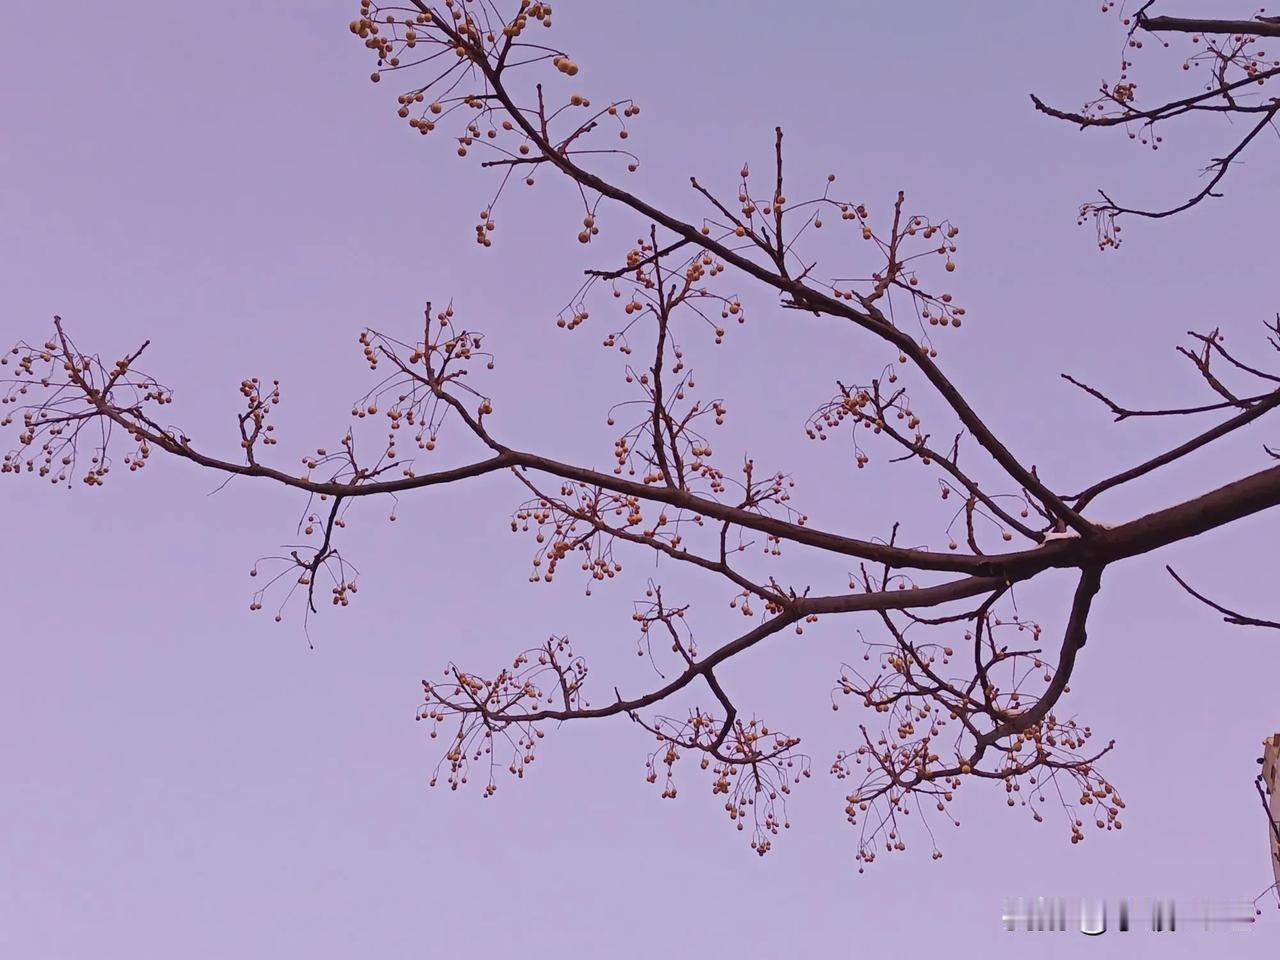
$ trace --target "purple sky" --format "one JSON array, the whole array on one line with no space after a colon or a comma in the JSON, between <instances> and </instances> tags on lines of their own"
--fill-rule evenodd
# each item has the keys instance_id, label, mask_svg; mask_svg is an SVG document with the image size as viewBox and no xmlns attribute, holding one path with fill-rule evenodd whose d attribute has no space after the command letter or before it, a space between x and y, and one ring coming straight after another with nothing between
<instances>
[{"instance_id":1,"label":"purple sky","mask_svg":"<svg viewBox=\"0 0 1280 960\"><path fill-rule=\"evenodd\" d=\"M1251 783L1262 737L1276 729L1277 638L1226 626L1169 582L1164 562L1222 601L1275 617L1273 513L1107 571L1066 711L1120 742L1106 769L1129 803L1125 829L1071 846L1061 821L1038 825L979 783L961 791L959 830L940 825L941 862L923 844L857 874L842 785L825 773L834 751L854 744L858 709L831 714L827 697L841 662L862 654L852 618L756 648L723 675L740 705L803 737L816 772L790 805L793 827L762 860L733 829L690 760L673 803L643 781L649 739L623 719L554 729L524 782L501 781L496 798L426 789L438 748L413 721L421 684L451 660L485 671L556 632L590 658L598 689L646 690L654 675L636 656L629 606L652 561L635 554L626 577L586 599L575 576L551 586L527 583L531 542L507 529L523 491L504 475L404 499L392 526L387 502L357 504L345 549L364 575L352 607L314 620L309 651L296 614L281 625L248 610L251 562L290 538L303 502L266 482L230 483L160 458L143 474L69 492L7 478L0 765L0 956L25 958L506 955L582 957L914 955L957 944L969 955L1023 955L1032 945L999 929L1002 898L1013 895L1250 899L1269 882L1264 823ZM464 324L488 332L500 364L485 380L508 442L604 467L613 437L603 412L626 394L618 355L598 346L610 317L570 334L553 326L586 266L606 266L646 224L604 207L602 244L583 253L571 190L549 174L503 201L492 250L471 241L493 181L439 139L418 137L394 116L396 83L368 84L369 56L345 29L356 4L231 1L202 8L143 0L115 11L71 0L0 33L0 342L44 338L57 312L81 346L113 358L151 338L144 369L178 391L169 416L208 449L233 457L242 377L282 379L280 466L341 435L351 401L372 384L355 338L364 325L413 338L425 300L453 301ZM1276 192L1270 143L1230 176L1226 198L1159 225L1130 224L1120 252L1101 255L1073 211L1099 185L1137 202L1179 199L1223 140L1217 124L1173 128L1156 156L1115 136L1083 134L1034 114L1027 93L1073 108L1115 70L1120 28L1092 4L1006 4L979 21L970 5L935 2L622 4L559 0L554 35L583 67L574 85L594 97L633 96L644 106L629 144L644 158L633 189L692 220L705 212L686 181L692 173L730 194L741 162L766 167L775 123L785 126L795 196L834 171L844 192L883 213L900 187L914 208L962 226L955 290L970 312L941 361L1011 448L1063 489L1077 489L1187 435L1189 423L1116 424L1056 376L1066 370L1141 404L1203 403L1193 371L1172 350L1187 329L1220 326L1242 353L1261 357L1261 322L1274 312L1275 239L1263 206ZM765 292L739 284L753 319L718 349L690 332L691 365L732 410L716 446L728 466L744 454L795 473L797 502L819 523L857 535L882 535L899 515L919 543L941 537L924 472L912 465L851 469L848 443L806 441L802 423L841 378L864 380L890 358L868 339L777 308ZM1265 425L1092 507L1095 519L1124 520L1264 466ZM1277 916L1243 933L1089 942L1072 933L1034 944L1046 956L1275 956ZM709 646L731 626L721 583L661 571ZM1066 611L1068 578L1048 576L1018 593L1019 605L1056 635ZM779 562L816 583L846 573L796 551ZM456 431L436 456L458 463L476 451Z\"/></svg>"}]
</instances>

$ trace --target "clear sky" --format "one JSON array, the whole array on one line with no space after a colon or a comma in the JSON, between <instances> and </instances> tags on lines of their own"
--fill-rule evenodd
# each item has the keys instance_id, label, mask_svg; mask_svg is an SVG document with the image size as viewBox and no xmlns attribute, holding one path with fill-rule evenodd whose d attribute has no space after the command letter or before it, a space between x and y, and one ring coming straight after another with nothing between
<instances>
[{"instance_id":1,"label":"clear sky","mask_svg":"<svg viewBox=\"0 0 1280 960\"><path fill-rule=\"evenodd\" d=\"M650 560L587 599L573 576L553 586L528 583L531 543L508 532L522 490L502 476L404 499L391 526L383 502L357 506L346 550L363 572L357 600L312 622L310 650L297 619L249 613L251 563L289 539L304 503L268 483L230 483L160 459L95 491L5 479L0 770L0 955L17 958L558 956L571 958L917 956L944 949L994 956L1275 956L1280 920L1273 908L1248 932L1089 940L1072 933L1034 944L999 927L1002 899L1016 895L1252 899L1269 881L1263 816L1251 783L1262 737L1278 728L1276 636L1226 626L1169 582L1165 562L1222 601L1276 617L1274 513L1108 570L1066 709L1119 743L1106 769L1129 803L1125 828L1072 846L1060 821L1038 825L978 783L962 790L959 829L940 827L941 862L924 845L857 873L841 784L825 773L834 752L855 743L858 710L829 711L838 664L862 653L852 619L760 647L724 673L739 703L803 738L816 772L791 801L792 827L763 859L754 855L693 769L674 803L643 781L649 738L623 719L554 730L524 782L502 782L494 799L426 787L439 751L413 719L421 683L450 661L489 670L552 633L569 635L594 664L593 682L641 691L654 677L636 656L629 607ZM619 356L599 349L600 326L566 334L553 324L586 267L604 265L647 225L604 207L602 245L585 258L571 189L549 175L504 201L492 250L472 242L492 178L395 118L395 84L369 84L370 56L347 31L355 3L233 0L197 6L143 0L120 7L71 0L12 14L0 40L0 342L44 338L56 312L83 347L113 358L151 338L145 369L177 391L169 416L208 448L235 456L239 381L248 376L282 379L280 465L340 436L352 401L372 385L355 337L365 325L412 338L425 300L454 300L460 318L491 335L496 425L511 442L605 467L613 438L603 412L625 394ZM558 0L554 33L583 69L575 84L596 99L630 95L644 106L629 144L644 159L633 188L688 219L702 216L690 173L731 193L741 163L768 164L775 123L784 126L796 184L837 173L843 190L883 212L902 188L915 208L963 227L954 285L970 321L940 360L1010 446L1063 489L1078 489L1187 435L1188 423L1118 423L1056 376L1071 371L1136 403L1202 403L1196 375L1173 351L1186 330L1220 326L1242 353L1262 357L1261 323L1275 312L1274 144L1265 143L1228 180L1226 197L1163 224L1131 224L1120 252L1100 254L1074 209L1100 185L1138 203L1181 197L1225 134L1216 124L1171 128L1160 154L1037 116L1029 92L1074 109L1113 73L1122 42L1117 21L1088 3L960 4L918 0L762 4ZM798 502L818 520L857 536L882 536L897 516L936 542L940 528L915 512L918 466L853 468L847 443L806 441L802 424L840 379L865 379L887 359L870 341L780 310L762 290L740 287L753 319L721 348L690 336L691 363L732 412L716 444L729 465L746 453L796 474ZM1265 466L1266 423L1152 481L1098 500L1094 518L1124 520ZM709 644L727 621L722 584L671 576ZM1049 576L1017 597L1055 635L1066 613L1068 580ZM1150 83L1177 68L1172 56L1151 58ZM793 570L843 577L797 553ZM474 453L456 433L440 462ZM1249 15L1219 4L1167 12Z\"/></svg>"}]
</instances>

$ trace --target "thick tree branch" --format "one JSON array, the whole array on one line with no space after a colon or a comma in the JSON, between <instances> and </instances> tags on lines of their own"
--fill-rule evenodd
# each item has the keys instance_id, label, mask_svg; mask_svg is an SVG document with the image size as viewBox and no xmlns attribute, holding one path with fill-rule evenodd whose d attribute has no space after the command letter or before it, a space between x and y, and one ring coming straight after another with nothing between
<instances>
[{"instance_id":1,"label":"thick tree branch","mask_svg":"<svg viewBox=\"0 0 1280 960\"><path fill-rule=\"evenodd\" d=\"M1227 20L1171 17L1167 16L1152 17L1138 15L1138 24L1140 28L1153 33L1171 32L1193 34L1234 35L1268 37L1280 37L1280 23L1269 19L1239 20Z\"/></svg>"}]
</instances>

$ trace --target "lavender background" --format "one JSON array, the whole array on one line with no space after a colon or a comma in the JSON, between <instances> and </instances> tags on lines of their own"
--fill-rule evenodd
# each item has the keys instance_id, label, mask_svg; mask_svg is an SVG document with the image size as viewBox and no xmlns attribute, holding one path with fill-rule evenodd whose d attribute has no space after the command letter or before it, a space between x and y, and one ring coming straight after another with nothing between
<instances>
[{"instance_id":1,"label":"lavender background","mask_svg":"<svg viewBox=\"0 0 1280 960\"><path fill-rule=\"evenodd\" d=\"M405 499L392 526L386 502L359 506L345 547L365 575L354 606L314 622L310 652L295 616L281 625L247 610L252 559L290 538L300 499L266 483L235 482L211 496L218 480L180 463L156 462L145 473L70 493L7 478L2 490L5 542L0 771L0 955L17 958L523 955L568 957L915 955L949 946L990 955L1274 956L1279 918L1273 908L1248 932L1154 939L1014 938L999 927L1002 898L1013 895L1250 899L1269 881L1264 824L1251 784L1261 737L1276 728L1276 638L1225 626L1168 582L1166 561L1224 602L1275 615L1273 513L1108 571L1069 707L1119 745L1108 769L1130 804L1125 829L1070 846L1062 823L1036 824L979 784L961 792L961 830L940 826L941 862L922 844L857 876L840 785L825 774L833 752L854 742L857 709L831 714L827 696L841 661L861 654L851 619L775 640L734 664L724 679L742 706L805 738L816 772L790 804L794 828L759 860L691 767L673 803L642 781L647 738L623 720L553 730L525 782L502 782L495 799L425 788L438 748L412 720L422 680L451 660L486 670L551 633L568 633L591 660L600 689L644 690L654 677L635 656L628 604L651 567L635 555L626 579L584 599L576 577L550 587L526 582L531 543L506 529L521 491L505 476ZM171 416L204 446L233 456L237 382L250 375L283 380L281 465L340 435L351 401L371 384L354 338L364 324L413 337L425 299L455 300L461 320L490 333L500 366L488 379L504 439L607 465L606 405L626 396L619 357L598 347L609 318L567 335L552 324L585 267L604 264L646 225L606 209L602 244L585 259L569 188L548 175L501 206L494 250L470 242L492 182L442 140L419 137L394 118L394 84L369 85L367 52L346 31L354 4L235 1L202 8L143 0L119 9L76 0L15 15L0 36L0 341L43 337L57 312L83 347L115 357L151 337L145 369L179 391ZM634 95L644 107L630 144L645 159L634 188L692 218L703 212L686 185L691 172L729 192L741 161L767 166L774 123L785 125L795 183L836 172L845 191L883 212L901 187L914 207L962 225L957 290L971 321L942 354L948 370L1011 446L1062 488L1078 488L1188 434L1192 423L1115 424L1056 376L1071 370L1135 403L1199 402L1195 375L1172 351L1186 329L1220 325L1242 353L1261 346L1259 323L1274 311L1273 162L1267 143L1230 178L1227 197L1159 226L1131 225L1119 254L1100 255L1072 210L1098 184L1138 201L1180 198L1227 131L1214 124L1180 128L1154 157L1117 136L1084 135L1034 114L1027 93L1073 107L1114 70L1121 35L1093 4L805 3L800 5L558 2L555 35L584 68L574 85L597 98ZM799 501L819 523L882 536L892 515L937 544L936 515L910 512L929 482L917 466L851 470L847 443L809 443L800 426L838 378L866 378L888 358L865 338L791 314L744 285L753 320L720 348L686 337L708 395L727 393L732 414L716 445L730 466L746 451L796 472ZM1262 466L1266 424L1129 491L1102 497L1092 515L1121 521ZM734 626L718 583L659 572L695 609L704 645ZM1020 604L1056 632L1070 586L1062 576L1019 593ZM797 552L787 568L842 577ZM471 452L455 432L437 462Z\"/></svg>"}]
</instances>

